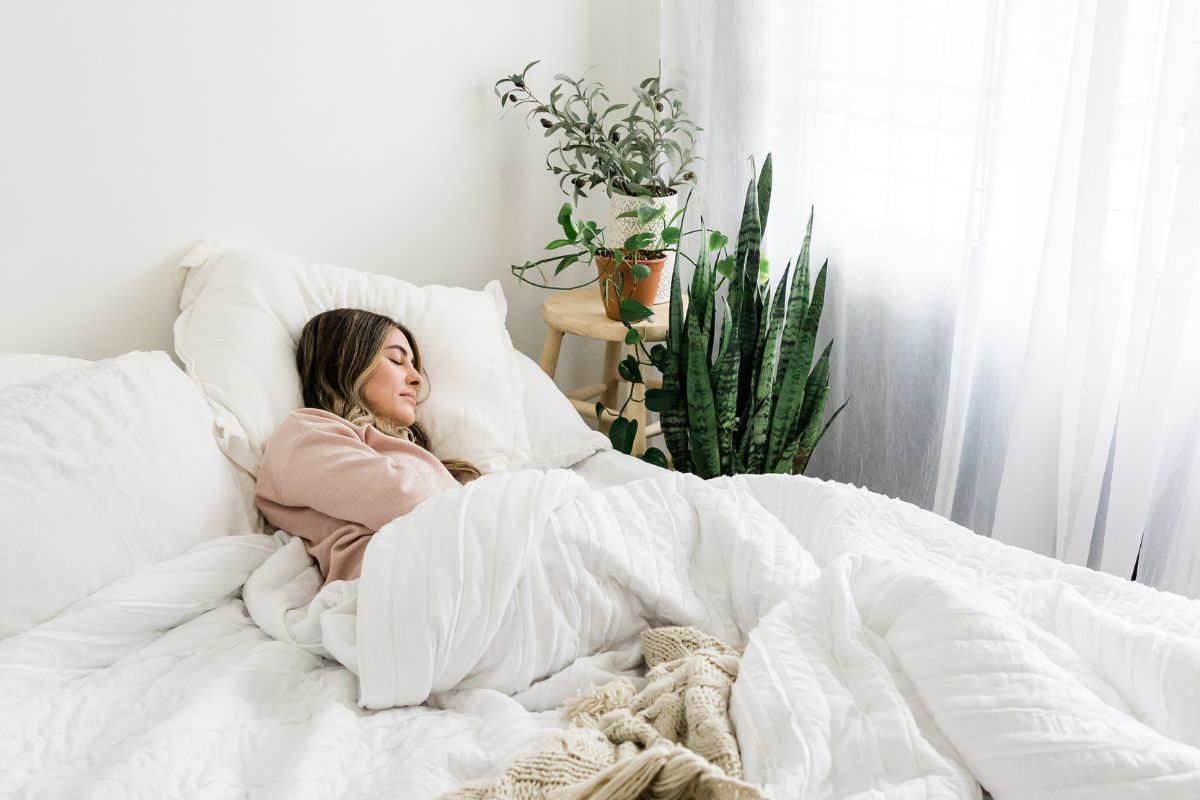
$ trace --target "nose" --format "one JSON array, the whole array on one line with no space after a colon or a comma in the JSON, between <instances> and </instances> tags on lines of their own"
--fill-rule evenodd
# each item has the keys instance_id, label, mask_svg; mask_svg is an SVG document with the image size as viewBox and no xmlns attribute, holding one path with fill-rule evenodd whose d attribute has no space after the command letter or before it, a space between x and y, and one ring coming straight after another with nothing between
<instances>
[{"instance_id":1,"label":"nose","mask_svg":"<svg viewBox=\"0 0 1200 800\"><path fill-rule=\"evenodd\" d=\"M419 388L422 382L422 378L419 372L414 369L410 369L408 381L409 385L414 388Z\"/></svg>"}]
</instances>

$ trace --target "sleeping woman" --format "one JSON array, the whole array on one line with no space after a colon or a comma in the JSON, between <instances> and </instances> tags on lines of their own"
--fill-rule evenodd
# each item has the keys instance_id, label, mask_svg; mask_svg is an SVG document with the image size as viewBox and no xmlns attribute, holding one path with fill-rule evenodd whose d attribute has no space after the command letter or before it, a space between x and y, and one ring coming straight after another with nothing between
<instances>
[{"instance_id":1,"label":"sleeping woman","mask_svg":"<svg viewBox=\"0 0 1200 800\"><path fill-rule=\"evenodd\" d=\"M385 316L357 309L337 309L314 316L302 329L296 355L305 407L291 413L268 440L256 487L256 502L270 524L305 540L308 552L316 559L325 582L359 577L369 537L396 517L407 513L424 500L477 478L481 472L469 462L438 459L428 448L428 437L416 422L416 408L424 381L417 344L406 327Z\"/></svg>"}]
</instances>

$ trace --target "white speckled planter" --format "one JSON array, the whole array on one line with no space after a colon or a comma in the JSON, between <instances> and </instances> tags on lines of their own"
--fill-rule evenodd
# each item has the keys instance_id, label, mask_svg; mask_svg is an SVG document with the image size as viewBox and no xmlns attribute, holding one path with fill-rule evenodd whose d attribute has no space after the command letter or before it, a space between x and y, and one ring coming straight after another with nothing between
<instances>
[{"instance_id":1,"label":"white speckled planter","mask_svg":"<svg viewBox=\"0 0 1200 800\"><path fill-rule=\"evenodd\" d=\"M610 211L610 222L604 233L605 246L618 249L630 236L643 232L661 233L667 221L675 214L678 207L678 194L673 194L666 197L640 196L636 197L615 193L611 196ZM666 210L663 217L645 225L639 224L636 218L619 218L620 214L633 210L640 206L665 206ZM674 264L674 255L672 253L662 271L654 302L655 304L667 302L670 298L670 288Z\"/></svg>"}]
</instances>

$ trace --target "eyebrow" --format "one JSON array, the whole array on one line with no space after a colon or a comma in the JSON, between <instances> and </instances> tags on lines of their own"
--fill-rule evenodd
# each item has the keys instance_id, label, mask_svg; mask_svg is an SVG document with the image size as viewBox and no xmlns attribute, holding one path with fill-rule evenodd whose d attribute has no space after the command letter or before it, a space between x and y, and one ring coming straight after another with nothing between
<instances>
[{"instance_id":1,"label":"eyebrow","mask_svg":"<svg viewBox=\"0 0 1200 800\"><path fill-rule=\"evenodd\" d=\"M397 349L401 351L405 355L411 357L411 355L407 349L402 346L398 345L390 345L384 348L387 349Z\"/></svg>"}]
</instances>

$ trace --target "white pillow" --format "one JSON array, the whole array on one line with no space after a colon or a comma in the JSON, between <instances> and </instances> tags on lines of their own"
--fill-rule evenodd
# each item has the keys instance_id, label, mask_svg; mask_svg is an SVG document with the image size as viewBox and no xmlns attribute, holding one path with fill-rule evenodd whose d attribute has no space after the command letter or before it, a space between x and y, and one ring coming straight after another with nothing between
<instances>
[{"instance_id":1,"label":"white pillow","mask_svg":"<svg viewBox=\"0 0 1200 800\"><path fill-rule=\"evenodd\" d=\"M13 385L35 380L52 373L73 366L90 363L82 359L61 356L30 354L0 354L0 389Z\"/></svg>"},{"instance_id":2,"label":"white pillow","mask_svg":"<svg viewBox=\"0 0 1200 800\"><path fill-rule=\"evenodd\" d=\"M162 352L136 352L71 368L0 390L0 597L0 638L10 636L51 618L72 603L130 572L179 554L199 542L229 534L253 532L258 525L252 479L223 456L212 438L213 416L197 386Z\"/></svg>"},{"instance_id":3,"label":"white pillow","mask_svg":"<svg viewBox=\"0 0 1200 800\"><path fill-rule=\"evenodd\" d=\"M429 394L417 409L418 420L430 435L431 447L440 458L463 458L475 463L484 473L520 467L529 460L529 444L522 407L522 384L505 322L506 304L498 280L479 291L434 285L419 287L398 279L318 264L267 251L227 248L205 241L180 263L186 274L180 305L181 313L174 326L176 352L190 375L199 383L214 410L219 446L236 462L256 475L267 439L290 411L303 405L294 353L303 324L320 312L340 307L361 308L396 318L414 333L429 380Z\"/></svg>"},{"instance_id":4,"label":"white pillow","mask_svg":"<svg viewBox=\"0 0 1200 800\"><path fill-rule=\"evenodd\" d=\"M524 410L531 451L528 467L542 469L567 468L598 451L612 449L608 436L590 428L567 398L537 364L518 350L516 354L520 374L524 383Z\"/></svg>"}]
</instances>

